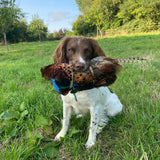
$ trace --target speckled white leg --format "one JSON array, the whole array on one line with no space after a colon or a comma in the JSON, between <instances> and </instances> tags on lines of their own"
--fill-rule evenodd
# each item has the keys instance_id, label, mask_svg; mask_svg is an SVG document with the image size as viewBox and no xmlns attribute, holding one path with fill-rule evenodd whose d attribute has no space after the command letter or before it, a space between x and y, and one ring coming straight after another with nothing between
<instances>
[{"instance_id":1,"label":"speckled white leg","mask_svg":"<svg viewBox=\"0 0 160 160\"><path fill-rule=\"evenodd\" d=\"M97 130L99 122L99 118L98 114L100 114L95 111L98 111L99 106L96 107L94 107L90 109L91 120L90 123L89 136L87 142L85 146L88 150L89 149L93 146L94 146L94 145L96 141Z\"/></svg>"},{"instance_id":2,"label":"speckled white leg","mask_svg":"<svg viewBox=\"0 0 160 160\"><path fill-rule=\"evenodd\" d=\"M63 107L63 116L62 127L61 131L57 134L54 140L56 141L60 141L60 137L64 137L66 134L68 130L69 125L71 116L72 114L72 107L70 105L64 104Z\"/></svg>"}]
</instances>

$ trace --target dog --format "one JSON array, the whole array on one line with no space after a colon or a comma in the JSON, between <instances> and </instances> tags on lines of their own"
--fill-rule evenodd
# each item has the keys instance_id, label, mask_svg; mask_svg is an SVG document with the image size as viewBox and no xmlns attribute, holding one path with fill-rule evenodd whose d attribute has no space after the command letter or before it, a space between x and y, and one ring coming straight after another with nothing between
<instances>
[{"instance_id":1,"label":"dog","mask_svg":"<svg viewBox=\"0 0 160 160\"><path fill-rule=\"evenodd\" d=\"M89 135L85 147L88 149L94 146L96 141L96 137L102 130L106 125L110 116L114 116L122 111L122 105L116 94L112 93L106 85L101 87L95 88L87 90L77 92L76 94L78 101L76 101L73 94L69 93L65 96L62 95L63 107L63 115L62 128L60 132L56 136L54 140L56 141L60 141L60 138L65 136L68 130L69 125L71 116L73 113L77 114L77 117L81 117L82 115L89 114L91 115L90 122ZM75 70L80 71L85 71L89 67L89 63L91 59L99 56L105 56L104 52L96 40L91 39L83 37L66 37L61 41L56 50L53 57L54 63L64 63L73 64Z\"/></svg>"}]
</instances>

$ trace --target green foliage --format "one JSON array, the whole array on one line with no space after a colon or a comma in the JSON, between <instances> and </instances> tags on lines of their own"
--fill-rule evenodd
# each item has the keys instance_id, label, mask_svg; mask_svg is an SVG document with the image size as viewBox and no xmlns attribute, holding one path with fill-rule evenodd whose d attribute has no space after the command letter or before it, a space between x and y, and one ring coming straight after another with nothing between
<instances>
[{"instance_id":1,"label":"green foliage","mask_svg":"<svg viewBox=\"0 0 160 160\"><path fill-rule=\"evenodd\" d=\"M53 141L48 143L43 147L43 152L48 156L46 157L52 158L56 158L59 152L59 144L56 144L58 143Z\"/></svg>"},{"instance_id":2,"label":"green foliage","mask_svg":"<svg viewBox=\"0 0 160 160\"><path fill-rule=\"evenodd\" d=\"M138 0L140 1L132 0L126 0L128 1L124 1L124 3L120 5L120 10L118 14L117 15L118 18L122 19L124 27L125 28L130 32L136 31L141 32L148 32L153 30L157 30L159 25L160 19L160 1L158 0L153 1L151 0L142 0L144 1Z\"/></svg>"},{"instance_id":3,"label":"green foliage","mask_svg":"<svg viewBox=\"0 0 160 160\"><path fill-rule=\"evenodd\" d=\"M73 32L74 30L75 35L87 35L87 34L95 32L96 28L93 24L92 26L91 23L87 23L84 18L84 17L85 16L79 15L77 19L73 24L72 27Z\"/></svg>"},{"instance_id":4,"label":"green foliage","mask_svg":"<svg viewBox=\"0 0 160 160\"><path fill-rule=\"evenodd\" d=\"M0 3L0 25L6 33L7 27L12 23L15 18L17 13L16 13L17 11L14 7L15 0L10 0L12 1L6 0L2 0Z\"/></svg>"},{"instance_id":5,"label":"green foliage","mask_svg":"<svg viewBox=\"0 0 160 160\"><path fill-rule=\"evenodd\" d=\"M8 52L7 38L10 43L24 42L27 41L36 41L49 40L53 40L60 39L66 35L67 30L63 29L64 30L61 29L57 32L51 33L53 34L48 34L48 29L44 24L42 19L40 19L38 15L35 15L29 25L27 24L25 20L21 19L22 17L23 19L24 15L19 8L15 8L15 0L2 0L0 3L0 40L2 43L3 45L3 38L6 45Z\"/></svg>"},{"instance_id":6,"label":"green foliage","mask_svg":"<svg viewBox=\"0 0 160 160\"><path fill-rule=\"evenodd\" d=\"M24 20L20 20L18 21L14 21L11 25L11 27L9 31L8 29L7 36L7 37L10 43L14 43L23 42L27 41L29 39L28 34L28 29L27 22Z\"/></svg>"},{"instance_id":7,"label":"green foliage","mask_svg":"<svg viewBox=\"0 0 160 160\"><path fill-rule=\"evenodd\" d=\"M115 17L119 9L118 10L118 6L120 2L119 0L115 1L116 0L94 0L94 1L91 8L87 13L85 16L86 20L95 25L101 30L105 30L110 28L115 26L114 25ZM116 27L118 27L118 23L116 23Z\"/></svg>"},{"instance_id":8,"label":"green foliage","mask_svg":"<svg viewBox=\"0 0 160 160\"><path fill-rule=\"evenodd\" d=\"M84 17L83 20L81 23L79 23L80 19L76 19L78 20L72 25L76 24L76 28L80 29L78 30L83 30L84 26L82 24L83 21L84 24L90 24L87 26L85 26L85 31L89 30L91 26L95 28L96 27L100 32L102 36L102 31L104 31L110 28L112 28L119 27L121 24L121 20L119 20L116 16L117 13L119 9L118 7L121 1L119 0L101 0L85 1L81 0L83 1L78 0L80 1L76 1L83 13L83 16L80 17ZM87 28L88 26L88 30Z\"/></svg>"},{"instance_id":9,"label":"green foliage","mask_svg":"<svg viewBox=\"0 0 160 160\"><path fill-rule=\"evenodd\" d=\"M11 25L13 22L14 21L18 19L22 16L24 15L22 14L20 9L19 8L15 8L15 0L1 0L0 5L0 27L2 30L3 36L4 34L4 39L7 50L8 53L8 47L6 34L8 29L12 26Z\"/></svg>"},{"instance_id":10,"label":"green foliage","mask_svg":"<svg viewBox=\"0 0 160 160\"><path fill-rule=\"evenodd\" d=\"M42 36L46 36L47 31L47 27L43 24L43 20L41 20L37 15L33 17L33 19L28 27L30 32L34 34L32 35L39 37L39 41L43 40L42 39Z\"/></svg>"},{"instance_id":11,"label":"green foliage","mask_svg":"<svg viewBox=\"0 0 160 160\"><path fill-rule=\"evenodd\" d=\"M35 118L35 126L39 127L46 126L50 126L52 123L53 122L49 119L47 119L40 115L37 115Z\"/></svg>"},{"instance_id":12,"label":"green foliage","mask_svg":"<svg viewBox=\"0 0 160 160\"><path fill-rule=\"evenodd\" d=\"M78 6L80 11L84 13L91 7L93 0L75 0Z\"/></svg>"},{"instance_id":13,"label":"green foliage","mask_svg":"<svg viewBox=\"0 0 160 160\"><path fill-rule=\"evenodd\" d=\"M65 35L66 36L71 37L69 36L74 36L75 35L74 32L70 31L67 31Z\"/></svg>"},{"instance_id":14,"label":"green foliage","mask_svg":"<svg viewBox=\"0 0 160 160\"><path fill-rule=\"evenodd\" d=\"M79 10L82 11L85 23L88 23L93 26L96 26L98 30L102 33L102 31L105 31L109 29L122 28L129 32L147 32L160 29L159 28L160 16L160 1L158 0L153 1L153 0L122 0L75 0L79 7ZM76 28L80 29L78 30L83 30L84 27L79 23L77 22L79 21L77 18L76 24L77 24Z\"/></svg>"},{"instance_id":15,"label":"green foliage","mask_svg":"<svg viewBox=\"0 0 160 160\"><path fill-rule=\"evenodd\" d=\"M31 20L31 24L28 25L26 21L23 19L13 21L9 29L8 29L6 34L7 34L8 41L11 43L25 42L29 41L52 40L58 40L64 37L68 31L65 29L61 29L57 32L51 33L47 33L48 28L44 25L42 20L36 17L36 21L34 17L32 22ZM0 41L4 42L3 41L3 34L1 29L0 31ZM42 26L40 27L36 28L38 27L36 26Z\"/></svg>"},{"instance_id":16,"label":"green foliage","mask_svg":"<svg viewBox=\"0 0 160 160\"><path fill-rule=\"evenodd\" d=\"M28 114L28 110L25 110L24 102L22 102L22 104L20 106L21 109L20 110L17 108L11 108L7 110L6 110L0 114L0 124L1 122L0 129L0 134L5 133L9 138L14 137L19 135L19 133L17 132L19 132L21 128L20 126L24 123L24 119Z\"/></svg>"},{"instance_id":17,"label":"green foliage","mask_svg":"<svg viewBox=\"0 0 160 160\"><path fill-rule=\"evenodd\" d=\"M54 32L52 36L53 36L54 39L58 40L62 38L66 35L67 30L65 29L62 30L61 28L58 32Z\"/></svg>"}]
</instances>

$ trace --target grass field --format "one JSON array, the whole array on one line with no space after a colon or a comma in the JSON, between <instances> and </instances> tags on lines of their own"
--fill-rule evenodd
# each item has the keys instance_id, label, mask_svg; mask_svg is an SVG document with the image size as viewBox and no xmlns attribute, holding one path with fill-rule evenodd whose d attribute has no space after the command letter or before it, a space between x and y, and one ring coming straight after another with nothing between
<instances>
[{"instance_id":1,"label":"grass field","mask_svg":"<svg viewBox=\"0 0 160 160\"><path fill-rule=\"evenodd\" d=\"M99 39L98 41L108 57L114 58L137 57L147 58L147 62L129 64L129 63L122 64L123 68L122 72L118 75L118 80L110 87L119 97L124 106L123 113L111 119L108 125L98 137L95 147L87 151L84 146L88 137L89 117L86 116L77 120L74 115L71 120L71 126L67 135L60 144L54 143L53 139L56 134L61 129L62 109L62 102L60 96L54 91L50 82L45 80L41 77L40 68L44 66L52 63L52 54L60 41L44 42L22 43L9 45L10 53L6 53L5 46L0 46L0 160L34 160L55 159L109 160L160 160L160 35L141 35L139 36L122 36L111 38Z\"/></svg>"}]
</instances>

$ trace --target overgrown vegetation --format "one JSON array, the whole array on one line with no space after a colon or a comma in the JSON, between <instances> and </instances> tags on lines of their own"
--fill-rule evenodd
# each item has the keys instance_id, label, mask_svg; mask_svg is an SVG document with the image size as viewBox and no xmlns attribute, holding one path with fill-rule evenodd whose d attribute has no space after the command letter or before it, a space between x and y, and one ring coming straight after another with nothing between
<instances>
[{"instance_id":1,"label":"overgrown vegetation","mask_svg":"<svg viewBox=\"0 0 160 160\"><path fill-rule=\"evenodd\" d=\"M158 0L152 1L154 0L75 0L79 7L79 9L82 13L84 24L79 26L75 28L74 25L78 25L81 21L80 17L77 20L73 25L73 30L77 33L81 34L81 31L84 26L89 25L97 28L97 36L99 31L102 37L104 32L109 29L115 29L124 30L128 32L149 32L155 30L159 30L160 22L160 1Z\"/></svg>"},{"instance_id":2,"label":"overgrown vegetation","mask_svg":"<svg viewBox=\"0 0 160 160\"><path fill-rule=\"evenodd\" d=\"M71 125L67 136L62 140L61 144L53 142L53 138L57 134L61 127L62 111L62 102L60 96L54 91L50 82L46 81L41 77L40 68L44 66L52 63L52 56L59 42L58 41L23 43L9 45L10 53L6 54L5 50L5 46L1 46L0 51L0 159L7 160L13 160L22 159L26 160L57 159L77 159L114 160L121 159L125 160L136 159L147 159L160 160L160 148L159 144L160 134L160 85L159 81L160 77L160 66L159 62L160 56L160 35L140 35L138 36L122 36L111 38L99 39L98 41L108 57L114 58L135 57L143 57L147 59L147 62L128 64L123 64L123 70L118 76L117 81L110 87L119 97L124 107L122 114L110 120L108 125L98 137L96 145L93 149L87 151L84 146L88 137L89 117L85 116L78 120L74 115L71 120Z\"/></svg>"}]
</instances>

